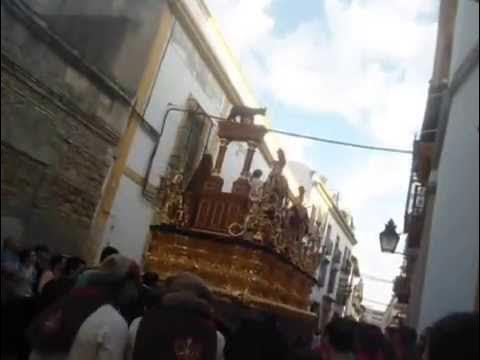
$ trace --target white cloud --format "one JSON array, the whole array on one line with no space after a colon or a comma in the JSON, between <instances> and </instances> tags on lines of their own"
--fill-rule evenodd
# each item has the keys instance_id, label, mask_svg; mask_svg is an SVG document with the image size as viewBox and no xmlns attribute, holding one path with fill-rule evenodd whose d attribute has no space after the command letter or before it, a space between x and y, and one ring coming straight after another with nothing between
<instances>
[{"instance_id":1,"label":"white cloud","mask_svg":"<svg viewBox=\"0 0 480 360\"><path fill-rule=\"evenodd\" d=\"M392 194L399 193L406 194L407 190L408 180L404 175L408 174L411 166L411 157L406 155L376 154L371 156L366 164L358 164L354 169L348 169L349 175L344 177L342 182L337 184L342 192L342 197L352 211L359 213L366 208Z\"/></svg>"},{"instance_id":2,"label":"white cloud","mask_svg":"<svg viewBox=\"0 0 480 360\"><path fill-rule=\"evenodd\" d=\"M206 0L213 14L218 20L231 47L239 54L252 50L261 39L267 36L273 31L275 23L274 18L267 14L267 10L270 6L273 0Z\"/></svg>"},{"instance_id":3,"label":"white cloud","mask_svg":"<svg viewBox=\"0 0 480 360\"><path fill-rule=\"evenodd\" d=\"M313 168L314 166L311 160L307 157L308 152L312 145L309 141L301 139L288 137L283 135L277 135L276 133L275 138L279 145L285 153L288 161L292 161L301 162ZM272 135L267 135L267 140L270 136Z\"/></svg>"},{"instance_id":4,"label":"white cloud","mask_svg":"<svg viewBox=\"0 0 480 360\"><path fill-rule=\"evenodd\" d=\"M267 12L273 0L248 1L232 0L210 0L209 4L218 17L230 43L239 55L257 89L267 89L277 100L300 109L315 112L335 112L344 115L348 120L357 125L361 124L369 126L379 142L399 146L410 146L414 134L421 119L433 59L435 24L418 22L417 18L424 13L434 11L437 0L352 0L349 6L339 0L325 0L326 18L302 24L294 31L280 37L273 33L275 21Z\"/></svg>"}]
</instances>

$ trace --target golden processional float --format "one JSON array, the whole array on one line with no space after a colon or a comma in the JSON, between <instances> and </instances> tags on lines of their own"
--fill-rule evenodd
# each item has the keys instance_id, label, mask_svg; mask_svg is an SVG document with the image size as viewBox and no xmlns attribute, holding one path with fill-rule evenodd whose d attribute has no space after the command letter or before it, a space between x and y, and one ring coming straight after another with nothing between
<instances>
[{"instance_id":1,"label":"golden processional float","mask_svg":"<svg viewBox=\"0 0 480 360\"><path fill-rule=\"evenodd\" d=\"M158 273L162 279L179 272L193 272L205 279L218 297L224 302L290 318L313 322L317 315L311 312L311 294L315 281L314 274L320 263L322 254L321 239L319 235L309 234L309 215L303 204L303 188L298 199L290 199L288 183L282 172L287 162L282 151L278 151L278 160L274 161L269 176L253 197L249 177L256 149L260 146L267 131L265 127L254 124L255 109L242 109L239 121L235 116L235 109L229 119L218 123L218 135L220 139L220 146L214 165L212 158L207 155L203 158L190 181L186 184L182 174L173 174L163 179L158 199L157 224L151 227L152 239L145 257L146 270ZM240 177L234 183L231 192L223 192L224 181L220 175L228 147L231 142L247 142L248 150Z\"/></svg>"}]
</instances>

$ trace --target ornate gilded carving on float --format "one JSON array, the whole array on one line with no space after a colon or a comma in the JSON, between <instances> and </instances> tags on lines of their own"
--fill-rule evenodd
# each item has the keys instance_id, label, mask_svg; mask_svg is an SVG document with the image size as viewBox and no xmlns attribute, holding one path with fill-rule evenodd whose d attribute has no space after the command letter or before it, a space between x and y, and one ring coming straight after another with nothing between
<instances>
[{"instance_id":1,"label":"ornate gilded carving on float","mask_svg":"<svg viewBox=\"0 0 480 360\"><path fill-rule=\"evenodd\" d=\"M287 158L282 150L278 150L278 160L274 161L269 175L257 197L251 197L250 172L256 150L267 131L263 126L255 125L253 119L256 114L263 113L263 109L233 108L230 120L219 123L219 136L222 140L216 160L206 154L189 184L185 187L183 175L175 174L162 180L162 185L158 200L159 205L157 219L158 225L172 225L176 227L152 227L152 240L149 251L146 255L146 267L164 276L183 271L192 271L203 277L217 293L248 305L309 316L310 296L314 280L312 275L319 266L322 254L320 233L311 232L308 212L304 205L305 189L300 188L298 197L290 204L288 183L283 173ZM224 183L220 175L229 144L234 141L245 141L248 146L247 156L231 192L224 192L222 188Z\"/></svg>"},{"instance_id":2,"label":"ornate gilded carving on float","mask_svg":"<svg viewBox=\"0 0 480 360\"><path fill-rule=\"evenodd\" d=\"M279 160L274 163L272 170L261 192L261 197L256 199L251 199L251 204L250 209L245 221L244 230L235 235L242 235L248 240L252 240L275 250L277 253L285 255L287 252L287 247L284 241L283 221L286 210L286 205L288 201L288 183L282 173L286 163L285 155L282 150L278 150ZM239 224L232 224L233 227L238 228Z\"/></svg>"},{"instance_id":3,"label":"ornate gilded carving on float","mask_svg":"<svg viewBox=\"0 0 480 360\"><path fill-rule=\"evenodd\" d=\"M226 193L213 194L209 192L202 196L184 192L183 177L177 174L169 178L162 179L162 189L159 196L159 207L157 219L157 224L172 225L182 227L191 224L200 226L204 225L210 230L232 236L264 246L283 256L307 273L313 274L320 264L322 253L322 240L319 233L309 233L309 221L307 209L303 205L305 190L300 188L298 198L294 200L291 206L287 207L288 199L283 198L282 187L284 177L281 172L273 170L264 186L261 199L254 201L250 199L243 199L242 206L235 207L235 200L241 197ZM244 209L248 210L242 215L231 216L232 211L242 213ZM230 220L240 217L246 219L242 222ZM244 204L249 202L250 206L245 208ZM225 196L225 203L221 200Z\"/></svg>"},{"instance_id":4,"label":"ornate gilded carving on float","mask_svg":"<svg viewBox=\"0 0 480 360\"><path fill-rule=\"evenodd\" d=\"M183 175L177 174L170 177L162 178L162 182L159 193L157 202L159 205L157 212L157 222L160 224L182 226L186 220L186 213L187 213L184 202L184 192Z\"/></svg>"},{"instance_id":5,"label":"ornate gilded carving on float","mask_svg":"<svg viewBox=\"0 0 480 360\"><path fill-rule=\"evenodd\" d=\"M307 317L310 303L310 292L313 285L312 278L301 272L286 261L282 261L280 256L271 252L264 251L260 246L250 247L222 240L221 238L211 239L200 237L192 233L188 235L175 234L168 230L157 227L153 229L153 240L145 261L146 269L158 273L162 279L179 272L194 272L206 280L217 295L238 301L246 305L289 313L296 313Z\"/></svg>"}]
</instances>

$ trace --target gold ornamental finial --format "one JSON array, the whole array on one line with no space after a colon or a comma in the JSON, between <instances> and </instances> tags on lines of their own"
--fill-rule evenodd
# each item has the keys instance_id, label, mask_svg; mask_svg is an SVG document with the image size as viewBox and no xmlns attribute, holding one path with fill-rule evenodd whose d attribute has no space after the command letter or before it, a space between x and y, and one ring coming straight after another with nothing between
<instances>
[{"instance_id":1,"label":"gold ornamental finial","mask_svg":"<svg viewBox=\"0 0 480 360\"><path fill-rule=\"evenodd\" d=\"M184 193L183 174L176 174L168 178L162 178L162 182L159 194L158 201L159 207L157 211L158 223L166 225L183 225L185 216L184 199Z\"/></svg>"}]
</instances>

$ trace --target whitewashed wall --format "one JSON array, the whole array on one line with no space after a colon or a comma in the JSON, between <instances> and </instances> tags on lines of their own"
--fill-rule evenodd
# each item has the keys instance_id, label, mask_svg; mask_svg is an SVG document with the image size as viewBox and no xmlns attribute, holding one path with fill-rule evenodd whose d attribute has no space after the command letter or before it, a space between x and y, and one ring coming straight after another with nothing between
<instances>
[{"instance_id":1,"label":"whitewashed wall","mask_svg":"<svg viewBox=\"0 0 480 360\"><path fill-rule=\"evenodd\" d=\"M174 28L171 42L167 50L147 109L145 118L157 131L161 130L163 119L170 103L185 108L189 97L194 98L205 112L213 115L226 116L231 106L226 97L225 93L178 22ZM115 199L104 237L104 245L108 244L117 247L121 252L130 256L137 260L141 260L149 234L149 228L153 215L152 207L142 196L140 187L124 175L121 182L120 188ZM154 185L159 185L160 178L166 173L168 162L174 146L178 128L186 114L172 112L167 119L159 149L155 158L149 182ZM149 158L154 147L154 140L144 129L140 129L136 134L127 166L142 176L146 174ZM230 191L233 184L240 174L246 152L246 146L241 144L232 144L227 154L222 175L225 180L224 191ZM260 168L268 175L269 167L261 153L257 152L252 169ZM208 148L212 155L216 156L216 148ZM215 127L212 132L212 139L216 136Z\"/></svg>"},{"instance_id":2,"label":"whitewashed wall","mask_svg":"<svg viewBox=\"0 0 480 360\"><path fill-rule=\"evenodd\" d=\"M477 288L479 261L479 137L478 129L479 121L479 72L477 68L456 95L453 101L439 168L437 193L433 216L430 247L427 263L427 269L420 311L418 329L421 331L435 321L451 312L473 311ZM477 4L467 1L460 1L455 37L452 74L456 71L468 52L478 41L479 13Z\"/></svg>"},{"instance_id":3,"label":"whitewashed wall","mask_svg":"<svg viewBox=\"0 0 480 360\"><path fill-rule=\"evenodd\" d=\"M197 51L179 24L174 27L172 39L163 60L145 117L150 124L160 131L164 116L170 103L184 108L190 96L194 98L206 112L218 115L224 115L228 110L229 106L224 92L205 63L200 57ZM127 178L123 177L113 207L105 235L104 242L116 247L123 253L141 261L145 247L153 214L152 208L148 202L143 199L140 187ZM167 169L168 161L174 145L179 125L185 115L181 113L171 113L167 120L165 128L149 179L151 184L157 185ZM154 146L153 138L142 128L136 134L131 152L128 161L128 166L143 177L146 173L148 161Z\"/></svg>"}]
</instances>

